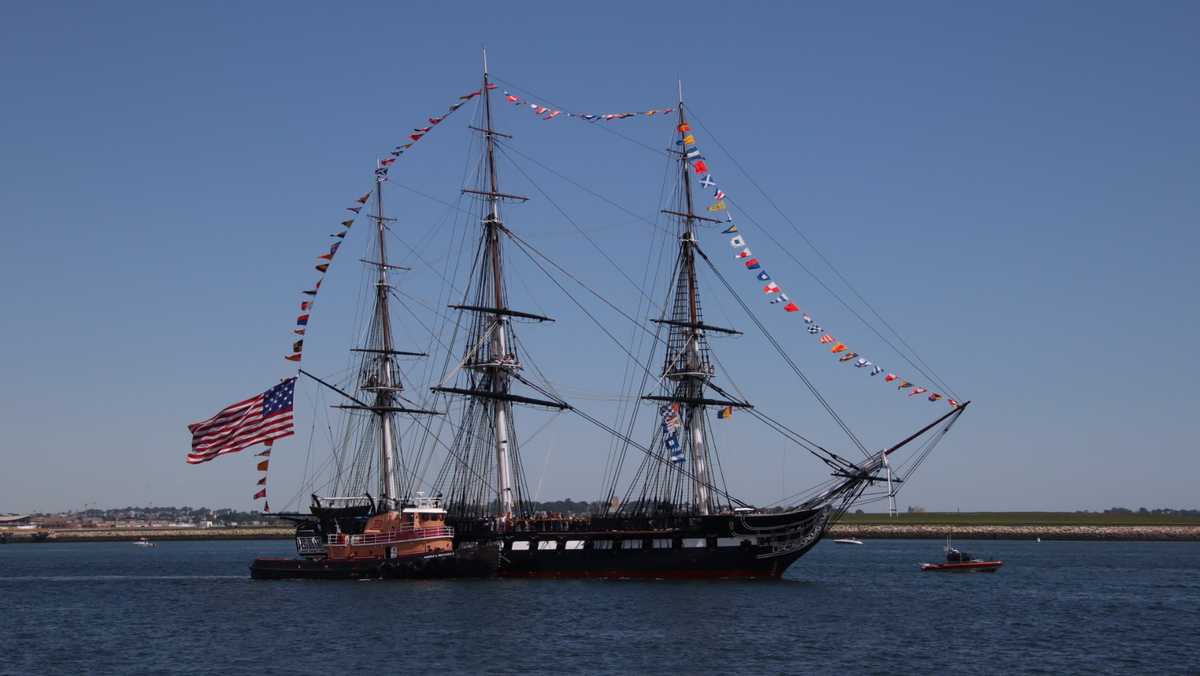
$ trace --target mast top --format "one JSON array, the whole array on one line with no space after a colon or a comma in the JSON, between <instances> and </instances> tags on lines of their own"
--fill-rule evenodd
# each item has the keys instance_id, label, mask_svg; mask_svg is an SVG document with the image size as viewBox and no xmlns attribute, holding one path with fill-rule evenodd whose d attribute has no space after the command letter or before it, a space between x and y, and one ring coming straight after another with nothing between
<instances>
[{"instance_id":1,"label":"mast top","mask_svg":"<svg viewBox=\"0 0 1200 676\"><path fill-rule=\"evenodd\" d=\"M678 88L678 102L681 106L683 102L683 96L682 79L677 80Z\"/></svg>"},{"instance_id":2,"label":"mast top","mask_svg":"<svg viewBox=\"0 0 1200 676\"><path fill-rule=\"evenodd\" d=\"M486 46L483 46L482 49L483 70L485 77L488 73L488 64L487 57Z\"/></svg>"}]
</instances>

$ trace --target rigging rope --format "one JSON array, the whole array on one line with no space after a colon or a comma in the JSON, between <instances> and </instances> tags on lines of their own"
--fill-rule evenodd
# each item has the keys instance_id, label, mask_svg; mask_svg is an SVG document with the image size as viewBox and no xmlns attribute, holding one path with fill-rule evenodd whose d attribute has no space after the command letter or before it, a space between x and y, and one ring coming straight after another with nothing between
<instances>
[{"instance_id":1,"label":"rigging rope","mask_svg":"<svg viewBox=\"0 0 1200 676\"><path fill-rule=\"evenodd\" d=\"M839 415L808 378L799 368L787 353L778 341L732 287L726 278L720 273L700 247L696 245L695 250L755 324L776 351L803 382L812 394L865 456L869 455L867 449Z\"/></svg>"},{"instance_id":2,"label":"rigging rope","mask_svg":"<svg viewBox=\"0 0 1200 676\"><path fill-rule=\"evenodd\" d=\"M739 205L749 221L756 224L780 249L892 350L926 378L957 399L959 395L941 379L909 343L865 298L799 228L717 138L703 123L692 109L693 120L700 125L743 175L768 202L771 206L805 242L855 296L908 351L913 357L901 350L808 267L804 265L794 253L780 242L770 231L753 218ZM606 125L599 125L602 129L655 154L670 156L669 151L661 151L628 136ZM558 107L562 107L528 89L495 77L496 82L501 82L516 90L524 92ZM614 203L541 164L546 169L586 191L624 210L621 206ZM522 154L527 159L537 164L537 161Z\"/></svg>"},{"instance_id":3,"label":"rigging rope","mask_svg":"<svg viewBox=\"0 0 1200 676\"><path fill-rule=\"evenodd\" d=\"M570 107L560 105L549 99L516 84L492 75L491 78L495 82L504 84L514 90L522 92L546 103L549 103L556 108L566 109ZM642 148L654 153L669 156L667 152L658 150L648 145L630 137L607 125L593 125L592 126L600 128Z\"/></svg>"},{"instance_id":4,"label":"rigging rope","mask_svg":"<svg viewBox=\"0 0 1200 676\"><path fill-rule=\"evenodd\" d=\"M635 325L641 327L643 331L661 341L662 339L601 294L594 290L555 262L535 247L512 232L506 229L506 233L518 246L521 251L590 319L633 360L638 361L636 356L632 354L624 344L613 336L604 325L595 318L578 299L563 287L545 267L540 264L533 254L541 258L626 319ZM649 368L642 364L643 368Z\"/></svg>"},{"instance_id":5,"label":"rigging rope","mask_svg":"<svg viewBox=\"0 0 1200 676\"><path fill-rule=\"evenodd\" d=\"M570 410L594 425L611 434L620 438L643 453L649 458L661 464L700 485L714 491L726 499L745 507L749 505L709 482L701 481L695 474L670 460L662 457L651 449L642 445L622 434L617 430L580 409L573 406Z\"/></svg>"},{"instance_id":6,"label":"rigging rope","mask_svg":"<svg viewBox=\"0 0 1200 676\"><path fill-rule=\"evenodd\" d=\"M845 277L841 272L805 234L737 160L732 154L706 126L695 112L694 107L689 106L689 111L694 122L699 124L739 171L778 214L804 241L837 277L854 295L909 351L920 365L916 363L884 336L812 271L806 266L763 225L748 215L745 208L739 205L739 209L769 237L777 246L878 337L902 358L931 381L957 399L959 395L937 375L903 337L862 295Z\"/></svg>"},{"instance_id":7,"label":"rigging rope","mask_svg":"<svg viewBox=\"0 0 1200 676\"><path fill-rule=\"evenodd\" d=\"M627 273L595 241L568 215L566 211L535 182L523 168L509 157L504 143L498 143L497 147L504 156L563 217L615 270L640 294L653 304L653 301L643 289L637 285Z\"/></svg>"}]
</instances>

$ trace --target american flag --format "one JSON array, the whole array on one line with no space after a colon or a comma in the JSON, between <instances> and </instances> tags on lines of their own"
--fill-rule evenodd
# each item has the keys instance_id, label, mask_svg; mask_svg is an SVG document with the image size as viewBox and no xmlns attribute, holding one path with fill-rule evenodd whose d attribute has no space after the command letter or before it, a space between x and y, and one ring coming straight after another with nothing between
<instances>
[{"instance_id":1,"label":"american flag","mask_svg":"<svg viewBox=\"0 0 1200 676\"><path fill-rule=\"evenodd\" d=\"M189 425L188 429L193 435L191 452L187 455L187 461L190 465L205 462L224 454L237 452L258 443L288 436L294 434L293 413L294 390L296 377L292 377L260 394L229 406L207 420Z\"/></svg>"}]
</instances>

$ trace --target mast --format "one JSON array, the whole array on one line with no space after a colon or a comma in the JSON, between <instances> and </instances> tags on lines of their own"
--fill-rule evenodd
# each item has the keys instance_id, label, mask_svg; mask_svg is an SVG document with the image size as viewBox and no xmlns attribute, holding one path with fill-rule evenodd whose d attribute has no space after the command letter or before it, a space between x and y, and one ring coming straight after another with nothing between
<instances>
[{"instance_id":1,"label":"mast","mask_svg":"<svg viewBox=\"0 0 1200 676\"><path fill-rule=\"evenodd\" d=\"M652 321L669 327L661 376L660 394L645 394L641 399L660 403L661 430L655 433L671 456L671 463L663 463L661 458L646 458L635 482L641 484L641 495L632 508L647 514L681 507L693 514L710 515L719 507L713 495L717 492L712 462L715 452L706 436L706 409L711 406L726 408L754 408L748 402L736 400L711 382L715 374L707 336L708 332L739 336L739 331L704 323L696 270L696 258L699 253L696 231L701 223L722 224L720 220L694 213L695 203L689 172L693 161L700 161L687 124L681 85L677 115L679 136L676 141L679 185L675 193L674 208L660 210L677 220L679 236L679 247L673 280L672 297L664 317ZM721 396L717 398L707 395L709 388Z\"/></svg>"},{"instance_id":2,"label":"mast","mask_svg":"<svg viewBox=\"0 0 1200 676\"><path fill-rule=\"evenodd\" d=\"M380 382L375 394L375 404L381 427L379 455L380 469L380 496L386 503L398 499L398 485L396 481L393 442L392 413L389 409L392 405L396 384L393 379L393 348L388 297L389 285L383 204L382 181L376 181L376 219L379 251L378 276L376 287L376 321L380 329Z\"/></svg>"},{"instance_id":3,"label":"mast","mask_svg":"<svg viewBox=\"0 0 1200 676\"><path fill-rule=\"evenodd\" d=\"M892 470L887 455L882 455L883 464L886 470L887 484L889 503L889 517L894 518L897 516L896 501L896 495L893 482Z\"/></svg>"},{"instance_id":4,"label":"mast","mask_svg":"<svg viewBox=\"0 0 1200 676\"><path fill-rule=\"evenodd\" d=\"M511 322L514 317L534 321L553 321L546 317L509 308L504 273L502 238L508 231L501 219L500 204L502 200L526 201L525 197L501 192L497 173L496 137L512 138L493 129L490 84L485 51L482 87L482 127L471 127L484 135L483 174L474 188L463 188L463 192L482 199L482 238L468 295L470 304L450 305L453 309L474 314L467 335L467 349L462 368L469 374L467 387L433 387L433 391L470 397L458 435L448 479L449 509L457 516L495 516L506 522L524 507L524 483L513 419L514 402L562 410L570 407L564 403L512 394L513 379L524 382Z\"/></svg>"},{"instance_id":5,"label":"mast","mask_svg":"<svg viewBox=\"0 0 1200 676\"><path fill-rule=\"evenodd\" d=\"M484 101L484 117L488 174L490 194L486 196L488 205L488 214L484 224L487 250L486 254L491 262L493 297L497 325L491 335L489 360L490 364L492 393L503 396L510 392L510 373L504 365L508 352L506 341L509 317L501 313L507 310L503 292L502 257L500 234L498 179L496 171L494 142L486 52L483 50L484 67L482 93ZM499 515L506 518L512 518L514 501L508 432L507 407L497 397L497 404L493 406L497 471L497 491L499 502Z\"/></svg>"},{"instance_id":6,"label":"mast","mask_svg":"<svg viewBox=\"0 0 1200 676\"><path fill-rule=\"evenodd\" d=\"M376 266L377 271L374 305L364 347L351 348L351 352L361 354L357 397L302 370L303 374L348 399L351 403L336 404L334 408L370 412L378 426L376 455L379 469L377 487L380 504L386 508L394 507L403 496L403 490L409 489L413 477L407 474L400 476L403 469L394 421L395 413L405 413L415 415L440 415L439 411L416 408L408 405L400 394L404 390L396 360L398 356L425 357L426 353L395 350L390 315L390 290L389 271L407 269L387 263L386 224L389 219L384 216L382 182L377 180L375 188L375 213L368 216L375 220L379 260L362 260L367 264ZM359 479L352 478L344 488L352 490L365 490L367 486L355 485ZM364 452L370 452L368 437L362 437L364 445L360 447ZM376 432L372 425L370 433Z\"/></svg>"},{"instance_id":7,"label":"mast","mask_svg":"<svg viewBox=\"0 0 1200 676\"><path fill-rule=\"evenodd\" d=\"M684 191L684 231L681 237L681 271L686 274L687 288L687 316L689 336L686 351L687 369L685 379L687 396L695 400L703 399L704 389L710 377L710 367L706 368L701 351L702 332L695 272L695 232L694 203L686 153L688 143L683 143L684 152L679 157L680 173ZM691 436L690 458L693 476L693 503L696 510L702 515L710 514L711 498L709 491L709 475L703 428L705 405L691 402L687 407L683 422L686 436ZM680 81L677 111L681 141L688 136Z\"/></svg>"}]
</instances>

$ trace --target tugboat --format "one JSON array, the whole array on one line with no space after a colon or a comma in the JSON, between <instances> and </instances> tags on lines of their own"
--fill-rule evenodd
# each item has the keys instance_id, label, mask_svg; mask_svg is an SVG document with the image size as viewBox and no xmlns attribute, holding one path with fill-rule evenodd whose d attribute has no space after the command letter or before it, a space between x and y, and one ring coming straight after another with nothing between
<instances>
[{"instance_id":1,"label":"tugboat","mask_svg":"<svg viewBox=\"0 0 1200 676\"><path fill-rule=\"evenodd\" d=\"M922 563L919 568L924 572L980 572L993 573L1001 567L1004 562L1000 560L993 560L987 561L975 558L970 553L961 551L951 546L949 537L944 548L946 559L945 563Z\"/></svg>"},{"instance_id":2,"label":"tugboat","mask_svg":"<svg viewBox=\"0 0 1200 676\"><path fill-rule=\"evenodd\" d=\"M418 495L412 502L397 510L380 509L378 503L369 496L342 498L321 498L314 495L310 515L288 514L278 516L297 523L296 547L302 558L257 558L250 567L253 579L309 578L314 579L372 579L450 577L483 577L494 573L498 564L498 549L482 547L454 552L454 530L445 524L446 512L440 505L440 498Z\"/></svg>"}]
</instances>

